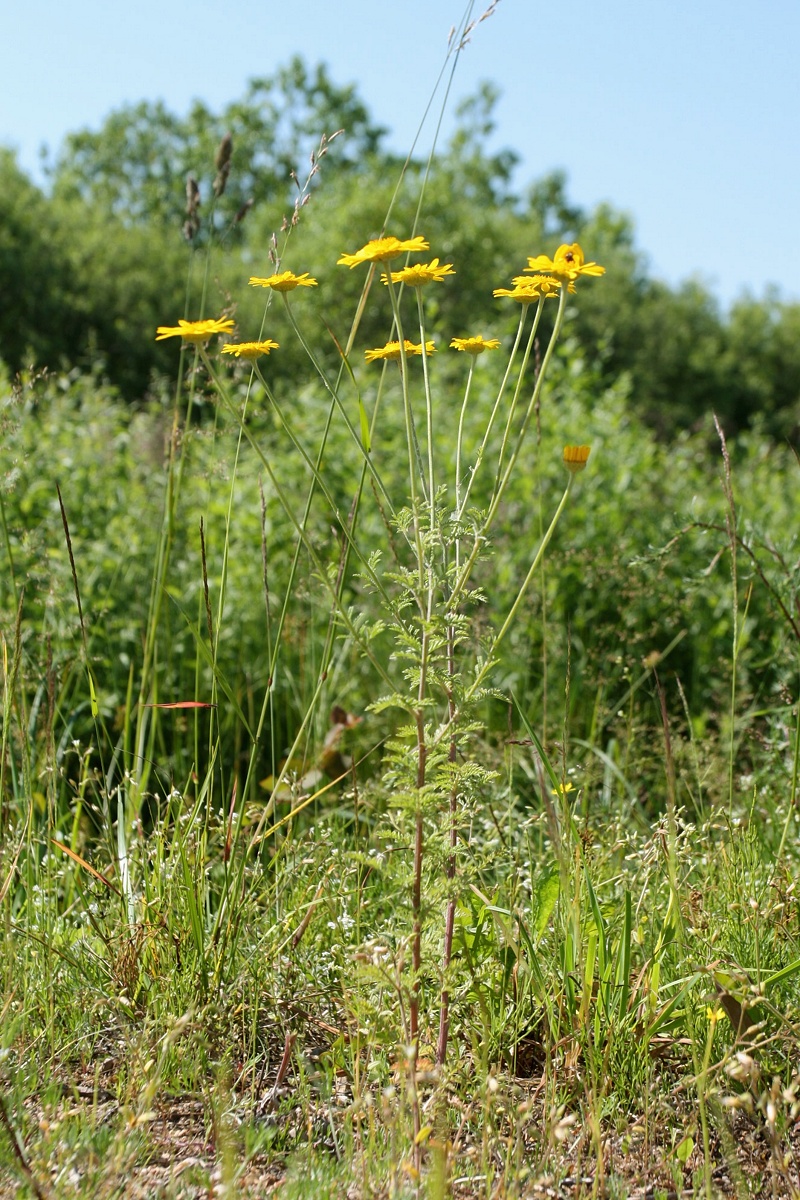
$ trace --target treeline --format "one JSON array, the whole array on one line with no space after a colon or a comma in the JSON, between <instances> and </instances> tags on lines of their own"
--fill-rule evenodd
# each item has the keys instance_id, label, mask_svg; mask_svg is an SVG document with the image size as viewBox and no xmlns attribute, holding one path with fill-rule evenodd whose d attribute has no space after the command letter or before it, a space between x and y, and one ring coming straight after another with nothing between
<instances>
[{"instance_id":1,"label":"treeline","mask_svg":"<svg viewBox=\"0 0 800 1200\"><path fill-rule=\"evenodd\" d=\"M11 151L0 151L0 357L12 374L30 366L99 368L127 401L138 401L175 370L175 349L154 343L155 326L188 317L233 312L243 336L255 336L261 327L264 295L246 287L249 275L271 274L270 250L291 232L283 265L315 274L322 283L313 303L320 344L335 358L336 342L345 343L362 276L333 267L337 257L380 232L391 203L390 231L410 232L426 164L413 160L396 195L402 163L386 150L384 130L375 124L353 87L336 86L322 65L312 69L297 58L273 77L251 80L242 99L215 114L198 101L184 118L147 101L111 114L99 131L71 134L48 169L48 188L40 189L21 171ZM699 423L713 409L732 432L758 421L775 437L793 437L800 419L800 305L783 303L777 294L742 298L725 314L711 293L695 281L674 289L650 277L629 216L604 205L588 213L568 199L564 177L556 173L532 184L522 196L512 190L515 154L488 152L495 92L488 84L459 110L457 129L429 176L420 228L440 258L455 262L458 279L436 291L431 319L443 334L505 334L517 317L491 299L492 290L520 271L527 256L575 239L608 270L602 285L584 289L571 327L583 350L610 380L629 376L631 404L666 437ZM360 333L366 345L385 341L390 326L388 305L372 306ZM271 370L295 379L301 360L288 334ZM284 332L277 308L268 331L280 341Z\"/></svg>"}]
</instances>

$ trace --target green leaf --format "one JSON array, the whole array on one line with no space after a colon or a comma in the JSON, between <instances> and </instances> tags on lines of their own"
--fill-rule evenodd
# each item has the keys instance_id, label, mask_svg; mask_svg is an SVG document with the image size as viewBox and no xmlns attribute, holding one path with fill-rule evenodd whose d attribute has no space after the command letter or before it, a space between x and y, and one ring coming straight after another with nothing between
<instances>
[{"instance_id":1,"label":"green leaf","mask_svg":"<svg viewBox=\"0 0 800 1200\"><path fill-rule=\"evenodd\" d=\"M369 423L365 407L360 397L358 400L362 443L366 453L370 453L371 444Z\"/></svg>"},{"instance_id":2,"label":"green leaf","mask_svg":"<svg viewBox=\"0 0 800 1200\"><path fill-rule=\"evenodd\" d=\"M542 937L559 896L560 885L557 871L551 867L537 882L533 905L534 917L533 926L537 943Z\"/></svg>"},{"instance_id":3,"label":"green leaf","mask_svg":"<svg viewBox=\"0 0 800 1200\"><path fill-rule=\"evenodd\" d=\"M87 667L87 672L89 685L90 695L91 710L93 718L97 718L99 713L99 708L95 686L91 670Z\"/></svg>"}]
</instances>

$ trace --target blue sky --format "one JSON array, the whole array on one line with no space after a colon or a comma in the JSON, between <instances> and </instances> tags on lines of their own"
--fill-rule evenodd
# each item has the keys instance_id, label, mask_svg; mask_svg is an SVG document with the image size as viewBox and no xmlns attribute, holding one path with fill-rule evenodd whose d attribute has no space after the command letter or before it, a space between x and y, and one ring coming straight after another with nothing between
<instances>
[{"instance_id":1,"label":"blue sky","mask_svg":"<svg viewBox=\"0 0 800 1200\"><path fill-rule=\"evenodd\" d=\"M800 299L799 189L800 181L800 3L796 0L603 0L499 0L495 14L477 27L458 67L450 109L486 78L502 90L494 148L509 146L521 156L518 187L558 166L568 173L571 199L587 207L604 200L631 214L654 275L673 283L697 275L726 303L747 288L757 296L774 283L785 299ZM0 78L0 142L17 149L22 165L38 179L41 143L55 149L67 131L98 126L108 112L126 102L161 99L179 113L197 96L216 107L241 96L248 77L268 74L299 52L311 63L325 60L336 83L355 82L375 120L391 129L393 148L407 150L444 58L449 30L465 12L466 0L244 0L223 6L216 0L139 0L126 6L104 0L30 0L5 7L3 18L4 63ZM475 0L475 16L484 10L489 0Z\"/></svg>"}]
</instances>

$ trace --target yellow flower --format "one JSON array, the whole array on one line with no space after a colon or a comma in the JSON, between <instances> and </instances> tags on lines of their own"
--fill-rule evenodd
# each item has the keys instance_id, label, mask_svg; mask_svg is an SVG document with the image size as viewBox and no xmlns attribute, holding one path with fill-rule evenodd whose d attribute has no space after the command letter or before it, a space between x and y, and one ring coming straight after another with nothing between
<instances>
[{"instance_id":1,"label":"yellow flower","mask_svg":"<svg viewBox=\"0 0 800 1200\"><path fill-rule=\"evenodd\" d=\"M586 466L590 453L590 446L586 445L575 446L567 445L563 451L563 459L564 465L569 472L574 475L584 470Z\"/></svg>"},{"instance_id":2,"label":"yellow flower","mask_svg":"<svg viewBox=\"0 0 800 1200\"><path fill-rule=\"evenodd\" d=\"M260 342L228 343L222 347L222 353L244 358L253 361L262 355L268 354L273 350L279 348L279 343L268 339Z\"/></svg>"},{"instance_id":3,"label":"yellow flower","mask_svg":"<svg viewBox=\"0 0 800 1200\"><path fill-rule=\"evenodd\" d=\"M384 347L365 351L365 357L367 362L382 360L398 361L401 357L401 350L399 341L390 341ZM422 344L414 344L405 339L404 346L406 356L421 356L423 352ZM425 343L425 353L428 357L435 352L435 343L431 340Z\"/></svg>"},{"instance_id":4,"label":"yellow flower","mask_svg":"<svg viewBox=\"0 0 800 1200\"><path fill-rule=\"evenodd\" d=\"M493 339L485 340L481 334L466 338L453 338L450 343L450 347L467 353L476 356L487 350L492 350L497 349L500 345L499 339Z\"/></svg>"},{"instance_id":5,"label":"yellow flower","mask_svg":"<svg viewBox=\"0 0 800 1200\"><path fill-rule=\"evenodd\" d=\"M401 283L413 287L418 287L430 282L442 282L446 276L455 275L452 264L439 265L439 259L435 258L430 263L412 265L400 271L390 273L393 283ZM384 274L384 283L388 282Z\"/></svg>"},{"instance_id":6,"label":"yellow flower","mask_svg":"<svg viewBox=\"0 0 800 1200\"><path fill-rule=\"evenodd\" d=\"M337 261L337 265L345 265L351 268L366 262L387 262L407 252L419 252L430 249L429 245L422 235L403 241L391 236L370 241L354 254L343 254Z\"/></svg>"},{"instance_id":7,"label":"yellow flower","mask_svg":"<svg viewBox=\"0 0 800 1200\"><path fill-rule=\"evenodd\" d=\"M220 333L229 333L234 327L234 321L229 318L226 319L209 319L191 322L179 319L178 325L173 327L161 326L157 328L156 340L164 340L171 337L181 337L184 342L196 345L203 344L209 340L211 336Z\"/></svg>"},{"instance_id":8,"label":"yellow flower","mask_svg":"<svg viewBox=\"0 0 800 1200\"><path fill-rule=\"evenodd\" d=\"M521 275L513 278L512 282L516 287L525 288L532 287L545 297L558 294L562 285L561 281L547 275L533 276ZM567 286L568 292L575 294L576 290L575 283L570 281Z\"/></svg>"},{"instance_id":9,"label":"yellow flower","mask_svg":"<svg viewBox=\"0 0 800 1200\"><path fill-rule=\"evenodd\" d=\"M574 282L580 275L599 276L605 274L605 268L595 263L585 263L583 251L578 243L562 244L558 249L553 260L544 255L529 258L527 271L544 271L565 277Z\"/></svg>"},{"instance_id":10,"label":"yellow flower","mask_svg":"<svg viewBox=\"0 0 800 1200\"><path fill-rule=\"evenodd\" d=\"M274 274L269 277L250 277L249 285L268 288L281 292L287 292L299 287L310 287L317 286L317 280L313 278L306 272L299 276L290 271L285 271L278 274Z\"/></svg>"},{"instance_id":11,"label":"yellow flower","mask_svg":"<svg viewBox=\"0 0 800 1200\"><path fill-rule=\"evenodd\" d=\"M543 275L534 277L522 276L515 277L513 281L515 286L511 289L498 288L492 294L496 297L508 297L524 304L529 304L540 299L558 295L561 285L560 281L550 276Z\"/></svg>"}]
</instances>

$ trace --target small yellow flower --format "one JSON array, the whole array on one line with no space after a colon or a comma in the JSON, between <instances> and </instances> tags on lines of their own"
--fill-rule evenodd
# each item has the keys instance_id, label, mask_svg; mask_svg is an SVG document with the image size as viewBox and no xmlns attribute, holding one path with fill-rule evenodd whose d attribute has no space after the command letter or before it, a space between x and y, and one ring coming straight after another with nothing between
<instances>
[{"instance_id":1,"label":"small yellow flower","mask_svg":"<svg viewBox=\"0 0 800 1200\"><path fill-rule=\"evenodd\" d=\"M391 273L391 278L394 283L399 283L414 287L422 286L430 282L442 282L444 278L455 274L451 264L439 264L439 259L435 258L429 264L418 264L407 267L400 271ZM388 282L384 274L384 283Z\"/></svg>"},{"instance_id":2,"label":"small yellow flower","mask_svg":"<svg viewBox=\"0 0 800 1200\"><path fill-rule=\"evenodd\" d=\"M234 321L229 318L226 319L209 319L191 322L179 319L178 325L173 327L161 326L157 328L156 340L164 340L171 337L181 337L184 342L196 345L203 344L216 334L230 332L234 327Z\"/></svg>"},{"instance_id":3,"label":"small yellow flower","mask_svg":"<svg viewBox=\"0 0 800 1200\"><path fill-rule=\"evenodd\" d=\"M558 295L561 287L560 281L550 276L543 275L534 277L522 276L515 277L513 289L498 288L492 294L496 297L508 297L524 304L529 304L540 299Z\"/></svg>"},{"instance_id":4,"label":"small yellow flower","mask_svg":"<svg viewBox=\"0 0 800 1200\"><path fill-rule=\"evenodd\" d=\"M532 287L546 297L558 294L562 285L561 281L551 276L543 275L534 276L526 275L513 277L512 282L516 287L525 288ZM575 294L576 290L575 283L570 281L567 285L568 292Z\"/></svg>"},{"instance_id":5,"label":"small yellow flower","mask_svg":"<svg viewBox=\"0 0 800 1200\"><path fill-rule=\"evenodd\" d=\"M396 361L401 358L401 349L399 341L390 341L384 347L365 351L365 358L367 362L382 360ZM421 356L423 352L422 344L414 344L405 339L404 346L406 356ZM431 340L425 343L425 353L428 357L435 352L435 343Z\"/></svg>"},{"instance_id":6,"label":"small yellow flower","mask_svg":"<svg viewBox=\"0 0 800 1200\"><path fill-rule=\"evenodd\" d=\"M248 283L252 286L269 288L281 292L287 292L299 287L309 287L318 286L317 281L306 272L299 276L290 271L286 271L267 277L251 277Z\"/></svg>"},{"instance_id":7,"label":"small yellow flower","mask_svg":"<svg viewBox=\"0 0 800 1200\"><path fill-rule=\"evenodd\" d=\"M475 335L475 336L464 338L453 338L450 343L450 347L467 353L476 356L487 350L492 350L497 349L500 345L499 339L484 339L482 335Z\"/></svg>"},{"instance_id":8,"label":"small yellow flower","mask_svg":"<svg viewBox=\"0 0 800 1200\"><path fill-rule=\"evenodd\" d=\"M593 262L585 263L583 252L579 244L561 244L552 260L545 255L529 258L527 271L544 271L565 277L574 282L580 275L599 276L605 274L605 268Z\"/></svg>"},{"instance_id":9,"label":"small yellow flower","mask_svg":"<svg viewBox=\"0 0 800 1200\"><path fill-rule=\"evenodd\" d=\"M268 339L260 342L228 343L222 347L222 353L253 361L262 355L268 354L273 350L279 348L279 343Z\"/></svg>"},{"instance_id":10,"label":"small yellow flower","mask_svg":"<svg viewBox=\"0 0 800 1200\"><path fill-rule=\"evenodd\" d=\"M564 465L569 472L574 475L584 470L587 464L591 448L587 445L574 446L569 445L564 447L563 454L563 459Z\"/></svg>"},{"instance_id":11,"label":"small yellow flower","mask_svg":"<svg viewBox=\"0 0 800 1200\"><path fill-rule=\"evenodd\" d=\"M391 236L372 240L354 254L343 254L337 261L337 265L345 265L351 268L367 262L388 262L406 252L419 252L430 249L428 242L421 235L404 241Z\"/></svg>"}]
</instances>

